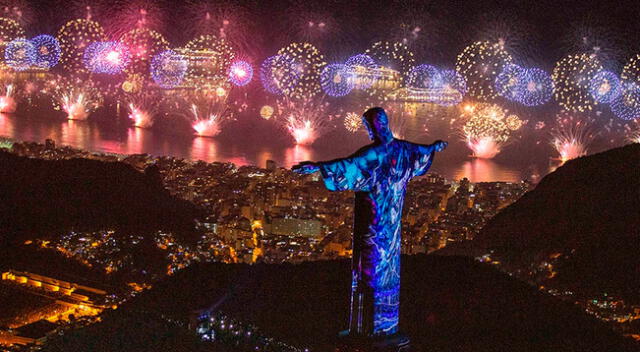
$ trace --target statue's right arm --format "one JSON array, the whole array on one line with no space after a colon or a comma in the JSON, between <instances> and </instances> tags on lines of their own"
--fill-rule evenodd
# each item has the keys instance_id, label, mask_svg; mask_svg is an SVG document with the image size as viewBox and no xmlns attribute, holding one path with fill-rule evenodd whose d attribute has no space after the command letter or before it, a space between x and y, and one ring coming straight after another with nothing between
<instances>
[{"instance_id":1,"label":"statue's right arm","mask_svg":"<svg viewBox=\"0 0 640 352\"><path fill-rule=\"evenodd\" d=\"M321 167L331 167L331 165L342 164L345 166L349 165L366 168L371 163L377 159L375 154L370 146L365 146L348 157L335 159L326 161L314 162L308 161L302 162L292 167L292 171L301 174L309 174L320 171Z\"/></svg>"},{"instance_id":2,"label":"statue's right arm","mask_svg":"<svg viewBox=\"0 0 640 352\"><path fill-rule=\"evenodd\" d=\"M348 157L341 158L315 163L318 167L323 166L328 166L337 164L350 165L354 165L360 168L368 168L373 163L377 162L377 155L372 147L369 145L359 149Z\"/></svg>"}]
</instances>

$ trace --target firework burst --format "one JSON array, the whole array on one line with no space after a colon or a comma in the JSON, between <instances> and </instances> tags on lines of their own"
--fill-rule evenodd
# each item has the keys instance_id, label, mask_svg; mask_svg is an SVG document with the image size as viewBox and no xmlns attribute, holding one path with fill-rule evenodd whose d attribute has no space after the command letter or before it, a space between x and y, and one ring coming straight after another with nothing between
<instances>
[{"instance_id":1,"label":"firework burst","mask_svg":"<svg viewBox=\"0 0 640 352\"><path fill-rule=\"evenodd\" d=\"M590 85L590 93L596 102L606 104L611 103L615 99L616 99L621 92L621 86L620 81L614 73L607 71L600 71L594 76Z\"/></svg>"},{"instance_id":2,"label":"firework burst","mask_svg":"<svg viewBox=\"0 0 640 352\"><path fill-rule=\"evenodd\" d=\"M515 124L515 119L519 119L514 115L507 116L507 111L501 107L495 104L480 103L475 105L469 105L464 108L462 118L463 123L460 130L467 145L472 152L474 157L489 159L495 157L509 141L512 129Z\"/></svg>"},{"instance_id":3,"label":"firework burst","mask_svg":"<svg viewBox=\"0 0 640 352\"><path fill-rule=\"evenodd\" d=\"M554 89L553 81L550 75L546 72L538 68L529 68L524 71L522 86L517 97L517 101L523 105L528 106L535 106L542 105L551 100Z\"/></svg>"},{"instance_id":4,"label":"firework burst","mask_svg":"<svg viewBox=\"0 0 640 352\"><path fill-rule=\"evenodd\" d=\"M362 130L363 125L362 118L359 114L351 112L350 112L348 113L347 113L344 119L344 126L346 130L352 133L355 133L361 130Z\"/></svg>"},{"instance_id":5,"label":"firework burst","mask_svg":"<svg viewBox=\"0 0 640 352\"><path fill-rule=\"evenodd\" d=\"M278 51L278 55L287 57L293 60L293 65L287 65L282 68L286 70L292 70L296 71L288 74L298 77L292 88L284 91L284 94L295 99L305 100L309 100L317 94L321 92L320 75L326 64L323 56L317 48L309 43L292 43Z\"/></svg>"},{"instance_id":6,"label":"firework burst","mask_svg":"<svg viewBox=\"0 0 640 352\"><path fill-rule=\"evenodd\" d=\"M593 140L595 136L591 129L594 120L590 118L573 114L563 111L556 116L556 122L551 131L551 144L557 152L560 160L564 162L587 154L587 149L589 145Z\"/></svg>"},{"instance_id":7,"label":"firework burst","mask_svg":"<svg viewBox=\"0 0 640 352\"><path fill-rule=\"evenodd\" d=\"M278 121L287 133L291 135L297 145L311 145L320 137L326 133L330 128L329 124L330 119L326 112L328 107L328 103L324 102L324 99L320 98L300 100L290 98L285 96L277 100L277 109Z\"/></svg>"},{"instance_id":8,"label":"firework burst","mask_svg":"<svg viewBox=\"0 0 640 352\"><path fill-rule=\"evenodd\" d=\"M156 84L162 88L169 89L174 88L182 84L188 69L188 61L181 55L172 50L168 50L154 56L151 61L150 68L151 77Z\"/></svg>"},{"instance_id":9,"label":"firework burst","mask_svg":"<svg viewBox=\"0 0 640 352\"><path fill-rule=\"evenodd\" d=\"M146 28L137 28L127 32L121 37L120 41L129 48L131 55L131 64L127 67L127 72L130 73L147 74L149 71L151 59L152 57L169 49L169 43L161 34L153 30Z\"/></svg>"},{"instance_id":10,"label":"firework burst","mask_svg":"<svg viewBox=\"0 0 640 352\"><path fill-rule=\"evenodd\" d=\"M188 63L187 73L185 77L185 84L191 87L200 88L215 88L228 79L228 70L235 57L235 52L225 39L219 38L209 35L205 35L188 42L184 49L175 50L180 54L184 56Z\"/></svg>"},{"instance_id":11,"label":"firework burst","mask_svg":"<svg viewBox=\"0 0 640 352\"><path fill-rule=\"evenodd\" d=\"M640 53L629 59L629 61L625 65L623 69L621 74L621 78L626 81L635 83L640 85Z\"/></svg>"},{"instance_id":12,"label":"firework burst","mask_svg":"<svg viewBox=\"0 0 640 352\"><path fill-rule=\"evenodd\" d=\"M162 1L143 0L125 1L121 0L109 9L109 16L105 16L105 23L111 38L119 38L125 33L137 29L145 29L155 31L161 30L164 25L164 16L165 10L161 7Z\"/></svg>"},{"instance_id":13,"label":"firework burst","mask_svg":"<svg viewBox=\"0 0 640 352\"><path fill-rule=\"evenodd\" d=\"M395 42L381 41L373 44L370 48L366 50L365 54L370 56L379 65L384 66L384 67L395 71L402 75L408 73L415 64L414 53L404 44L400 42Z\"/></svg>"},{"instance_id":14,"label":"firework burst","mask_svg":"<svg viewBox=\"0 0 640 352\"><path fill-rule=\"evenodd\" d=\"M628 83L623 85L621 92L611 103L611 111L619 118L625 120L632 120L640 118L640 85L633 83Z\"/></svg>"},{"instance_id":15,"label":"firework burst","mask_svg":"<svg viewBox=\"0 0 640 352\"><path fill-rule=\"evenodd\" d=\"M21 38L13 40L6 46L4 53L5 63L10 67L16 71L23 71L28 69L35 64L37 52L34 45L31 41Z\"/></svg>"},{"instance_id":16,"label":"firework burst","mask_svg":"<svg viewBox=\"0 0 640 352\"><path fill-rule=\"evenodd\" d=\"M86 68L92 72L96 73L111 74L117 74L122 72L129 64L131 60L131 55L128 47L120 42L93 42L86 49L83 56L83 61Z\"/></svg>"},{"instance_id":17,"label":"firework burst","mask_svg":"<svg viewBox=\"0 0 640 352\"><path fill-rule=\"evenodd\" d=\"M227 103L229 94L229 85L215 90L207 89L197 89L183 94L178 102L177 107L190 122L195 134L202 137L216 137L221 131L225 124L233 118L233 112L229 104Z\"/></svg>"},{"instance_id":18,"label":"firework burst","mask_svg":"<svg viewBox=\"0 0 640 352\"><path fill-rule=\"evenodd\" d=\"M511 56L499 43L483 42L476 42L465 48L461 54L457 56L456 65L456 71L462 75L466 80L469 94L474 97L480 100L490 100L496 98L497 94L494 85L498 76L513 60Z\"/></svg>"},{"instance_id":19,"label":"firework burst","mask_svg":"<svg viewBox=\"0 0 640 352\"><path fill-rule=\"evenodd\" d=\"M16 98L16 88L15 84L10 82L6 82L0 86L0 113L15 113L17 105Z\"/></svg>"},{"instance_id":20,"label":"firework burst","mask_svg":"<svg viewBox=\"0 0 640 352\"><path fill-rule=\"evenodd\" d=\"M35 47L36 52L36 56L35 65L40 68L47 69L51 68L57 65L60 59L61 53L61 49L58 40L49 35L43 34L35 37L31 39L31 41Z\"/></svg>"},{"instance_id":21,"label":"firework burst","mask_svg":"<svg viewBox=\"0 0 640 352\"><path fill-rule=\"evenodd\" d=\"M517 115L510 115L505 118L505 124L508 129L512 131L516 131L520 129L524 123L523 122Z\"/></svg>"},{"instance_id":22,"label":"firework burst","mask_svg":"<svg viewBox=\"0 0 640 352\"><path fill-rule=\"evenodd\" d=\"M276 55L265 59L261 65L259 74L263 86L266 91L272 94L280 95L291 91L295 86L300 78L300 74L295 68L296 62L290 57L286 55Z\"/></svg>"},{"instance_id":23,"label":"firework burst","mask_svg":"<svg viewBox=\"0 0 640 352\"><path fill-rule=\"evenodd\" d=\"M627 141L631 143L640 143L640 123L636 123L632 125L631 124L627 125L625 125L625 129L626 141Z\"/></svg>"},{"instance_id":24,"label":"firework burst","mask_svg":"<svg viewBox=\"0 0 640 352\"><path fill-rule=\"evenodd\" d=\"M85 70L83 63L83 56L85 50L91 43L105 41L105 36L104 31L101 25L95 21L84 19L77 19L68 22L59 29L57 36L60 45L61 53L61 62L64 68L72 72Z\"/></svg>"},{"instance_id":25,"label":"firework burst","mask_svg":"<svg viewBox=\"0 0 640 352\"><path fill-rule=\"evenodd\" d=\"M92 80L75 77L66 78L61 76L56 79L48 83L47 91L51 94L53 105L55 110L63 111L67 114L67 118L71 120L86 120L92 112L102 106L104 99L103 95L99 89Z\"/></svg>"},{"instance_id":26,"label":"firework burst","mask_svg":"<svg viewBox=\"0 0 640 352\"><path fill-rule=\"evenodd\" d=\"M594 55L581 54L579 55L570 55L562 59L555 65L552 76L555 88L554 92L554 96L556 100L563 109L570 111L583 112L592 110L593 106L596 102L590 92L590 87L593 80L597 73L601 71L602 67L599 60Z\"/></svg>"},{"instance_id":27,"label":"firework burst","mask_svg":"<svg viewBox=\"0 0 640 352\"><path fill-rule=\"evenodd\" d=\"M353 81L352 83L353 89L366 89L372 86L378 80L378 67L373 58L365 54L358 54L347 59L345 63L346 69L350 71L348 77Z\"/></svg>"},{"instance_id":28,"label":"firework burst","mask_svg":"<svg viewBox=\"0 0 640 352\"><path fill-rule=\"evenodd\" d=\"M135 127L144 128L148 128L152 127L159 112L162 100L158 90L146 89L138 89L130 92L129 93L125 92L124 97L127 106L129 119L131 119Z\"/></svg>"},{"instance_id":29,"label":"firework burst","mask_svg":"<svg viewBox=\"0 0 640 352\"><path fill-rule=\"evenodd\" d=\"M23 28L19 23L12 19L8 18L0 18L0 46L4 47L11 41L17 38L25 38L25 32Z\"/></svg>"},{"instance_id":30,"label":"firework burst","mask_svg":"<svg viewBox=\"0 0 640 352\"><path fill-rule=\"evenodd\" d=\"M345 64L331 64L324 67L320 76L320 80L322 88L327 95L334 97L341 97L350 93L353 88L353 84L354 80L349 77L351 72Z\"/></svg>"},{"instance_id":31,"label":"firework burst","mask_svg":"<svg viewBox=\"0 0 640 352\"><path fill-rule=\"evenodd\" d=\"M241 60L235 60L230 66L228 70L228 78L230 82L237 86L244 86L251 82L253 78L253 68L251 64L245 61Z\"/></svg>"},{"instance_id":32,"label":"firework burst","mask_svg":"<svg viewBox=\"0 0 640 352\"><path fill-rule=\"evenodd\" d=\"M25 32L21 25L13 19L7 18L0 18L0 57L5 58L5 49L10 42L18 38L25 38ZM1 65L0 63L0 68L5 68L7 67L3 59Z\"/></svg>"}]
</instances>

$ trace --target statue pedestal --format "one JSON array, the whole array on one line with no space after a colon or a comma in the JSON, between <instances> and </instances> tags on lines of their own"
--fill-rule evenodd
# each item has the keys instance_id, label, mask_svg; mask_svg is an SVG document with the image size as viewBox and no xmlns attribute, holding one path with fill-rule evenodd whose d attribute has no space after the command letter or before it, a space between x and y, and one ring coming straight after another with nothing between
<instances>
[{"instance_id":1,"label":"statue pedestal","mask_svg":"<svg viewBox=\"0 0 640 352\"><path fill-rule=\"evenodd\" d=\"M338 352L408 352L410 347L410 341L408 337L400 333L388 336L372 337L352 336L348 335L348 331L344 331L339 334L338 342L335 351Z\"/></svg>"}]
</instances>

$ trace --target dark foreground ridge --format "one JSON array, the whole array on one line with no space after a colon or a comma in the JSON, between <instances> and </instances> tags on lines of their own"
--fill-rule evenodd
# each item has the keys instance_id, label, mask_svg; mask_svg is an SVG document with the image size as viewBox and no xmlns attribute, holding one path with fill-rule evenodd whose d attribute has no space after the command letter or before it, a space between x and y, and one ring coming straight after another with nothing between
<instances>
[{"instance_id":1,"label":"dark foreground ridge","mask_svg":"<svg viewBox=\"0 0 640 352\"><path fill-rule=\"evenodd\" d=\"M158 229L189 231L194 225L193 220L201 213L193 204L170 195L163 185L157 168L151 166L142 173L121 162L108 162L86 159L54 160L30 159L0 150L0 229L4 235L0 236L0 241L13 241L59 235L61 231L76 230L92 230L108 228L140 231Z\"/></svg>"},{"instance_id":2,"label":"dark foreground ridge","mask_svg":"<svg viewBox=\"0 0 640 352\"><path fill-rule=\"evenodd\" d=\"M194 310L206 308L223 311L228 315L244 322L256 324L266 335L297 346L310 348L314 351L331 351L337 331L345 328L349 302L349 261L306 262L299 265L254 265L196 264L159 283L130 302L107 314L101 322L81 330L71 331L64 336L52 339L46 346L46 351L156 351L161 350L184 351L210 350L219 351L243 351L235 347L206 346L187 331L187 321ZM553 298L486 265L467 258L417 255L402 258L401 329L411 337L414 351L632 351L632 346L603 323L583 313L580 308Z\"/></svg>"},{"instance_id":3,"label":"dark foreground ridge","mask_svg":"<svg viewBox=\"0 0 640 352\"><path fill-rule=\"evenodd\" d=\"M638 251L640 240L640 144L631 144L604 152L572 160L545 177L536 188L492 218L473 241L473 247L485 252L493 250L493 257L516 270L530 270L544 263L553 264L553 274L545 273L544 280L537 280L539 284L549 285L587 294L609 293L624 297L629 302L640 303L640 258Z\"/></svg>"}]
</instances>

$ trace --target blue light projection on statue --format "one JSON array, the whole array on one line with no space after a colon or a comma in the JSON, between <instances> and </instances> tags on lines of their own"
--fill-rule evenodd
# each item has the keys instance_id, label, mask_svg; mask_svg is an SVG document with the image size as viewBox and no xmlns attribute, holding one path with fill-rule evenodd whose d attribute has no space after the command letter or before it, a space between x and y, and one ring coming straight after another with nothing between
<instances>
[{"instance_id":1,"label":"blue light projection on statue","mask_svg":"<svg viewBox=\"0 0 640 352\"><path fill-rule=\"evenodd\" d=\"M349 157L323 162L304 162L293 167L294 171L306 175L320 170L327 188L332 191L355 190L355 206L352 275L352 296L349 334L359 336L379 336L392 335L398 332L399 311L401 235L401 218L406 186L411 178L425 174L433 161L434 152L443 150L447 146L447 142L437 141L430 145L417 144L395 138L389 128L387 115L382 108L373 108L364 113L363 122L373 143L362 148Z\"/></svg>"}]
</instances>

